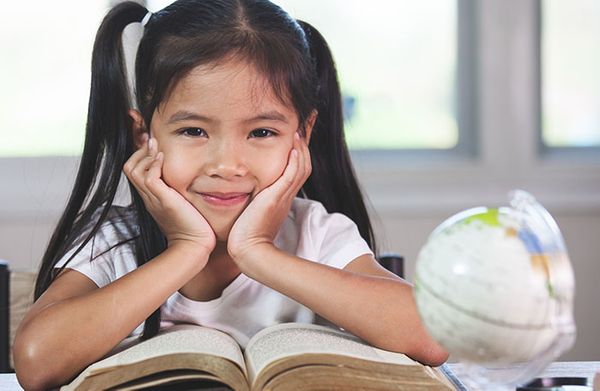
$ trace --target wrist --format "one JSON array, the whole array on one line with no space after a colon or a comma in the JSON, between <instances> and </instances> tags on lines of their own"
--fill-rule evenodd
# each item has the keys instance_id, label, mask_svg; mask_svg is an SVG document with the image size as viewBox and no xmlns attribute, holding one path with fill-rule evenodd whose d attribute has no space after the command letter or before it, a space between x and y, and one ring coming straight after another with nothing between
<instances>
[{"instance_id":1,"label":"wrist","mask_svg":"<svg viewBox=\"0 0 600 391\"><path fill-rule=\"evenodd\" d=\"M252 277L260 270L260 267L264 267L277 251L279 251L271 242L261 242L247 247L242 251L235 251L237 252L228 251L232 259L236 264L242 273L246 274L247 276Z\"/></svg>"},{"instance_id":2,"label":"wrist","mask_svg":"<svg viewBox=\"0 0 600 391\"><path fill-rule=\"evenodd\" d=\"M197 272L201 271L207 263L212 250L195 242L186 240L176 240L174 241L170 241L168 245L167 251L171 253L175 253L182 262L190 263L194 267L194 271Z\"/></svg>"}]
</instances>

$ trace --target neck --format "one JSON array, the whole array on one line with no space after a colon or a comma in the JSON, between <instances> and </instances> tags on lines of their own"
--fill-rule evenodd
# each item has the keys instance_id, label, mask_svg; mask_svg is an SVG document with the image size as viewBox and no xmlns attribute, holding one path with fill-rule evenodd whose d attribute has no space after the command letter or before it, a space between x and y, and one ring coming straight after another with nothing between
<instances>
[{"instance_id":1,"label":"neck","mask_svg":"<svg viewBox=\"0 0 600 391\"><path fill-rule=\"evenodd\" d=\"M217 245L210 255L208 262L204 269L181 288L180 291L183 295L193 300L205 301L214 299L220 296L224 288L230 284L240 273L240 271L227 252L227 242L217 242Z\"/></svg>"},{"instance_id":2,"label":"neck","mask_svg":"<svg viewBox=\"0 0 600 391\"><path fill-rule=\"evenodd\" d=\"M219 270L220 272L227 271L235 270L239 270L231 257L228 252L227 247L227 242L222 241L218 241L215 247L211 253L207 264L205 269L214 271Z\"/></svg>"}]
</instances>

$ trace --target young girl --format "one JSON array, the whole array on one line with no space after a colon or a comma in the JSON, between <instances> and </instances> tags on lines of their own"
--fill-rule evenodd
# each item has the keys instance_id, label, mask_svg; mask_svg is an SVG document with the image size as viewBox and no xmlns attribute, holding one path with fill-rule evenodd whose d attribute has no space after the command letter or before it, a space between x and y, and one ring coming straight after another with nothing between
<instances>
[{"instance_id":1,"label":"young girl","mask_svg":"<svg viewBox=\"0 0 600 391\"><path fill-rule=\"evenodd\" d=\"M217 328L231 334L243 346L259 329L281 322L331 322L380 348L405 353L426 364L440 365L448 354L426 334L417 314L410 285L379 266L371 249L376 249L370 222L352 169L343 134L340 92L331 54L322 36L309 24L295 20L267 0L180 0L153 15L133 1L119 4L108 13L99 30L93 51L92 82L85 147L72 196L45 253L36 286L36 301L18 329L13 350L18 379L26 389L41 389L64 384L131 334L150 339L162 327L184 322ZM145 25L135 64L135 104L131 101L121 43L123 28L137 21ZM132 202L128 207L114 204L122 170L129 180Z\"/></svg>"}]
</instances>

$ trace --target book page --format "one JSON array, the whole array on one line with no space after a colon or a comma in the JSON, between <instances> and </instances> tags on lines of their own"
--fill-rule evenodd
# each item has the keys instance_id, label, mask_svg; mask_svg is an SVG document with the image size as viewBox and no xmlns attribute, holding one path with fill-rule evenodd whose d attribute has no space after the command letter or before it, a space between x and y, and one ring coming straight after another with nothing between
<instances>
[{"instance_id":1,"label":"book page","mask_svg":"<svg viewBox=\"0 0 600 391\"><path fill-rule=\"evenodd\" d=\"M84 372L87 375L102 373L115 367L129 364L164 355L180 353L196 353L213 355L223 357L235 363L246 373L243 355L236 341L226 333L217 330L194 325L176 325L160 332L157 336L130 346L135 337L124 340L115 350L119 352L88 367ZM122 350L123 345L128 348Z\"/></svg>"},{"instance_id":2,"label":"book page","mask_svg":"<svg viewBox=\"0 0 600 391\"><path fill-rule=\"evenodd\" d=\"M356 337L342 331L322 326L310 324L288 323L267 328L261 331L251 338L245 351L246 363L251 382L261 370L271 362L281 358L301 354L311 353L318 354L338 354L372 361L393 363L403 365L421 365L402 354L390 352L373 347Z\"/></svg>"}]
</instances>

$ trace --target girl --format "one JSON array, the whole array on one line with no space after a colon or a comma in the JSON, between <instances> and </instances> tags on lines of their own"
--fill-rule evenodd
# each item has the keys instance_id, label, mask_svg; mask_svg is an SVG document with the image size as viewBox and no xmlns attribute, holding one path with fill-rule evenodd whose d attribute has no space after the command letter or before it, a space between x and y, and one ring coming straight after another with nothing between
<instances>
[{"instance_id":1,"label":"girl","mask_svg":"<svg viewBox=\"0 0 600 391\"><path fill-rule=\"evenodd\" d=\"M121 3L111 10L100 27L93 51L92 82L85 147L72 196L45 253L36 285L36 301L18 329L13 350L18 379L26 389L42 389L66 383L88 365L101 358L131 333L150 339L161 328L180 322L196 323L229 332L243 347L249 338L263 327L282 322L332 322L378 347L407 354L425 364L440 365L448 354L427 335L419 321L410 285L378 265L371 250L376 248L370 223L352 168L343 136L340 92L331 54L322 36L309 24L295 20L267 0L181 0L152 15L136 2ZM123 28L137 21L145 26L135 62L135 105L130 101L121 43ZM132 203L125 207L114 204L122 169L129 180Z\"/></svg>"}]
</instances>

